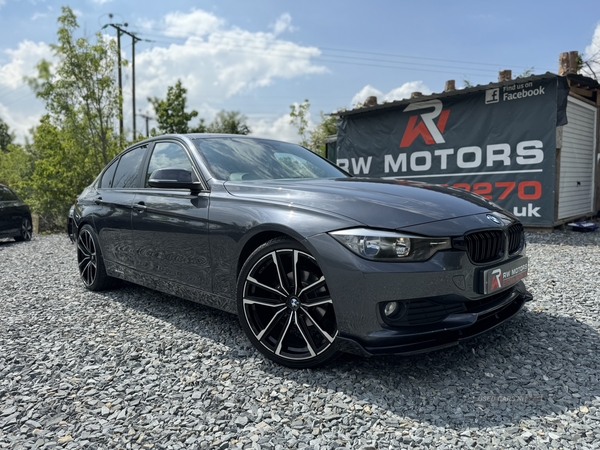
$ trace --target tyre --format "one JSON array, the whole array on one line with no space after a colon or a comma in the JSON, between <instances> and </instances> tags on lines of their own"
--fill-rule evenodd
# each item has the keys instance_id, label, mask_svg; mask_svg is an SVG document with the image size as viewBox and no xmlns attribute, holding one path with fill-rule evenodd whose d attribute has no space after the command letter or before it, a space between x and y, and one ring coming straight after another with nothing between
<instances>
[{"instance_id":1,"label":"tyre","mask_svg":"<svg viewBox=\"0 0 600 450\"><path fill-rule=\"evenodd\" d=\"M23 218L22 221L19 235L14 237L15 241L30 241L32 237L32 233L33 233L31 220L28 218Z\"/></svg>"},{"instance_id":2,"label":"tyre","mask_svg":"<svg viewBox=\"0 0 600 450\"><path fill-rule=\"evenodd\" d=\"M115 279L106 274L104 263L96 233L90 225L84 225L79 232L77 236L77 259L80 276L86 288L93 291L100 291L114 286Z\"/></svg>"},{"instance_id":3,"label":"tyre","mask_svg":"<svg viewBox=\"0 0 600 450\"><path fill-rule=\"evenodd\" d=\"M288 238L276 238L257 248L244 264L238 278L237 293L238 314L245 333L256 348L268 358L279 364L294 368L311 368L321 366L334 360L340 353L336 348L336 338L338 333L333 302L323 274L317 262L300 243Z\"/></svg>"}]
</instances>

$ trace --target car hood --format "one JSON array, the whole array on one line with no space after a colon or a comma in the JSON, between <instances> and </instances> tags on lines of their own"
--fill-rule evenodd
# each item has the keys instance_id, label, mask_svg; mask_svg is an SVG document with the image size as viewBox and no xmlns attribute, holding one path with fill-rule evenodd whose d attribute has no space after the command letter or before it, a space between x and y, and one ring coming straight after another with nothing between
<instances>
[{"instance_id":1,"label":"car hood","mask_svg":"<svg viewBox=\"0 0 600 450\"><path fill-rule=\"evenodd\" d=\"M273 202L317 210L329 212L347 217L371 227L390 229L398 229L421 224L495 211L504 211L486 200L460 189L407 181L357 178L339 178L341 179L266 180L234 182L225 182L224 186L231 195L251 200Z\"/></svg>"}]
</instances>

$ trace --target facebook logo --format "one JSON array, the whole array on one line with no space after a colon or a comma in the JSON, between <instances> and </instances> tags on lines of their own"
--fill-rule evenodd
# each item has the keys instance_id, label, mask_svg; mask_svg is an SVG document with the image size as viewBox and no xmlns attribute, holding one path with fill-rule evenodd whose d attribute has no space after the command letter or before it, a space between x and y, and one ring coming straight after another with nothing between
<instances>
[{"instance_id":1,"label":"facebook logo","mask_svg":"<svg viewBox=\"0 0 600 450\"><path fill-rule=\"evenodd\" d=\"M499 102L499 88L494 88L496 89L492 89L486 90L485 97L485 104L488 104L495 103Z\"/></svg>"}]
</instances>

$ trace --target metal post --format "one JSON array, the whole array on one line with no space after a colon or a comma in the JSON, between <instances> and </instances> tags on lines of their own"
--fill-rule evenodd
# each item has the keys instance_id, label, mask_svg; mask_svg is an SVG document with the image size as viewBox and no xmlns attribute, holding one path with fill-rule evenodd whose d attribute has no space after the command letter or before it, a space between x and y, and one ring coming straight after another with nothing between
<instances>
[{"instance_id":1,"label":"metal post","mask_svg":"<svg viewBox=\"0 0 600 450\"><path fill-rule=\"evenodd\" d=\"M121 46L120 42L121 31L119 27L113 25L113 27L117 29L118 60L118 81L119 103L119 141L121 148L123 145L123 134L124 130L123 121L123 106L122 83L121 56Z\"/></svg>"},{"instance_id":2,"label":"metal post","mask_svg":"<svg viewBox=\"0 0 600 450\"><path fill-rule=\"evenodd\" d=\"M136 113L135 115L136 110L135 87L135 48L136 38L132 35L132 90L133 124L133 142L135 142L137 138L136 131Z\"/></svg>"}]
</instances>

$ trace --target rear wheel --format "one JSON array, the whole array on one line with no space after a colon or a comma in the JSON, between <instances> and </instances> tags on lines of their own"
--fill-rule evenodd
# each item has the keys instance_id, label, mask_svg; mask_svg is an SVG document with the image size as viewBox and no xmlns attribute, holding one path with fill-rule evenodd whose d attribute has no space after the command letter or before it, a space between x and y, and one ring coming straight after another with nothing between
<instances>
[{"instance_id":1,"label":"rear wheel","mask_svg":"<svg viewBox=\"0 0 600 450\"><path fill-rule=\"evenodd\" d=\"M113 286L115 279L107 275L105 270L104 261L98 243L98 239L96 233L90 225L84 225L79 232L77 238L77 259L80 276L86 288L93 291L98 291L106 289Z\"/></svg>"},{"instance_id":2,"label":"rear wheel","mask_svg":"<svg viewBox=\"0 0 600 450\"><path fill-rule=\"evenodd\" d=\"M18 235L13 238L17 241L30 241L32 237L32 233L33 233L31 220L28 218L23 218L22 221L20 229L20 234Z\"/></svg>"},{"instance_id":3,"label":"rear wheel","mask_svg":"<svg viewBox=\"0 0 600 450\"><path fill-rule=\"evenodd\" d=\"M336 345L336 338L338 333L333 302L323 274L317 262L299 242L286 238L276 238L262 245L246 261L239 276L237 292L239 318L246 334L255 347L268 358L280 364L295 368L307 368L321 366L331 361L339 355Z\"/></svg>"}]
</instances>

